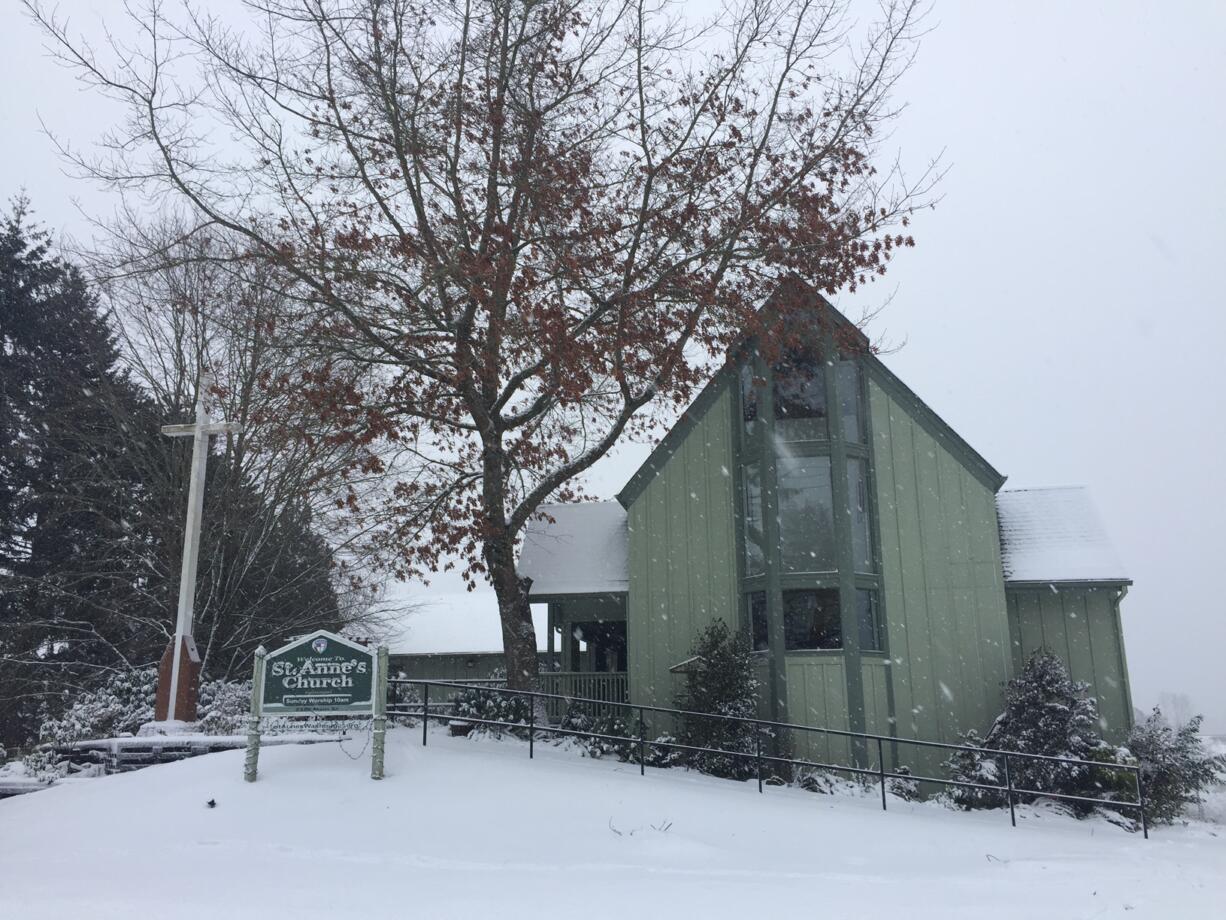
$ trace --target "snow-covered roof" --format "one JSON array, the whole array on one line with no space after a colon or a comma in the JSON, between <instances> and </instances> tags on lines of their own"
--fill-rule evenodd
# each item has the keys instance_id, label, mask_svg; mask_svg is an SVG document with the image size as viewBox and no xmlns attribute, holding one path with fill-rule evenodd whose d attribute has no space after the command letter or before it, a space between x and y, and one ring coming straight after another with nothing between
<instances>
[{"instance_id":1,"label":"snow-covered roof","mask_svg":"<svg viewBox=\"0 0 1226 920\"><path fill-rule=\"evenodd\" d=\"M1109 540L1086 487L1078 486L1001 490L996 497L1000 529L1004 575L1007 582L1090 582L1097 581L1117 583L1130 581Z\"/></svg>"},{"instance_id":2,"label":"snow-covered roof","mask_svg":"<svg viewBox=\"0 0 1226 920\"><path fill-rule=\"evenodd\" d=\"M438 592L427 587L401 592L403 602L412 608L388 625L388 634L384 639L392 654L468 654L501 653L503 645L497 602L491 589L483 587L473 592ZM533 610L538 650L547 638L544 607Z\"/></svg>"},{"instance_id":3,"label":"snow-covered roof","mask_svg":"<svg viewBox=\"0 0 1226 920\"><path fill-rule=\"evenodd\" d=\"M519 558L519 575L532 578L531 595L536 596L613 592L620 593L628 591L628 537L626 512L617 501L590 502L542 505L541 512L553 520L537 519L529 524Z\"/></svg>"}]
</instances>

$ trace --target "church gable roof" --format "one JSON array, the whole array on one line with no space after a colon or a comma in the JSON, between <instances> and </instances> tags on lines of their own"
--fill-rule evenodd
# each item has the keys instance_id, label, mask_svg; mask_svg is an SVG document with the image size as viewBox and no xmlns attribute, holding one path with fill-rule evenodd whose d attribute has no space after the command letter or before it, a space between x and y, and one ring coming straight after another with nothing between
<instances>
[{"instance_id":1,"label":"church gable roof","mask_svg":"<svg viewBox=\"0 0 1226 920\"><path fill-rule=\"evenodd\" d=\"M789 279L767 300L762 309L769 312L776 297L800 290L802 295L811 299L814 309L822 311L826 323L836 334L857 341L863 348L862 361L868 374L926 430L991 491L998 491L1007 478L998 471L873 354L868 349L868 340L860 329L818 292L794 279ZM616 496L618 501L627 510L684 441L689 432L721 394L722 387L734 383L733 369L739 364L740 354L732 353L726 365L717 372L669 430Z\"/></svg>"}]
</instances>

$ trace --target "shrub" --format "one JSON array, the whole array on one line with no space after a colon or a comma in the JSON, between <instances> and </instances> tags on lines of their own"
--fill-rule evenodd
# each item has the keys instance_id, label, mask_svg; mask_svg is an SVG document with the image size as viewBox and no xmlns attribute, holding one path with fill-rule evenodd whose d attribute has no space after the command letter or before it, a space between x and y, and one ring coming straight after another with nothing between
<instances>
[{"instance_id":1,"label":"shrub","mask_svg":"<svg viewBox=\"0 0 1226 920\"><path fill-rule=\"evenodd\" d=\"M49 785L67 774L68 768L68 761L62 759L53 752L48 750L34 750L21 759L26 773L40 783Z\"/></svg>"},{"instance_id":2,"label":"shrub","mask_svg":"<svg viewBox=\"0 0 1226 920\"><path fill-rule=\"evenodd\" d=\"M44 720L40 732L40 741L55 744L68 744L82 740L134 734L142 724L153 719L157 677L156 668L113 672L99 686L76 695L58 718Z\"/></svg>"},{"instance_id":3,"label":"shrub","mask_svg":"<svg viewBox=\"0 0 1226 920\"><path fill-rule=\"evenodd\" d=\"M390 718L394 724L407 725L415 721L417 716L407 714L420 712L424 698L421 686L394 683L389 685L389 693L388 706L392 714ZM402 671L393 676L404 680L408 675Z\"/></svg>"},{"instance_id":4,"label":"shrub","mask_svg":"<svg viewBox=\"0 0 1226 920\"><path fill-rule=\"evenodd\" d=\"M918 781L911 778L911 769L904 765L900 765L893 771L904 775L897 777L891 777L887 782L887 790L895 796L907 802L917 801L920 797L920 789Z\"/></svg>"},{"instance_id":5,"label":"shrub","mask_svg":"<svg viewBox=\"0 0 1226 920\"><path fill-rule=\"evenodd\" d=\"M474 720L479 719L523 725L525 729L509 729L505 726L474 723L473 733L487 733L494 737L501 737L503 733L509 731L514 735L526 737L526 726L528 722L530 702L526 699L508 695L487 687L473 686L457 692L452 701L452 717L457 720Z\"/></svg>"},{"instance_id":6,"label":"shrub","mask_svg":"<svg viewBox=\"0 0 1226 920\"><path fill-rule=\"evenodd\" d=\"M692 712L753 719L756 714L756 698L758 683L754 675L750 649L745 635L732 634L723 620L716 620L700 634L691 654L698 665L686 674L686 683L675 699L677 708ZM754 753L756 745L754 724L696 715L681 717L679 743L731 752ZM679 752L685 765L711 775L742 780L757 774L753 758L733 756L727 753L690 752Z\"/></svg>"},{"instance_id":7,"label":"shrub","mask_svg":"<svg viewBox=\"0 0 1226 920\"><path fill-rule=\"evenodd\" d=\"M851 785L828 772L808 767L802 767L797 769L793 782L795 786L812 793L832 795L846 790Z\"/></svg>"},{"instance_id":8,"label":"shrub","mask_svg":"<svg viewBox=\"0 0 1226 920\"><path fill-rule=\"evenodd\" d=\"M1007 683L1004 709L982 741L972 730L963 739L969 750L959 751L945 763L954 780L1004 785L1004 771L998 755L976 752L980 747L1082 760L1097 759L1111 762L1109 751L1096 733L1097 703L1085 695L1088 685L1071 679L1060 657L1041 649L1030 658L1020 674ZM1101 796L1112 772L1088 766L1012 757L1009 763L1012 785L1017 788L1066 795ZM962 808L996 807L1004 803L1005 795L989 790L955 787L947 796ZM1089 813L1089 806L1073 802L1071 809L1078 814ZM1017 801L1031 801L1035 795L1018 795Z\"/></svg>"},{"instance_id":9,"label":"shrub","mask_svg":"<svg viewBox=\"0 0 1226 920\"><path fill-rule=\"evenodd\" d=\"M630 724L622 717L612 712L608 712L595 716L582 711L572 705L561 720L560 727L572 731L580 731L628 739L622 740L566 735L559 736L562 740L573 739L592 759L615 755L621 762L638 761L638 744L636 739L638 731L637 722Z\"/></svg>"},{"instance_id":10,"label":"shrub","mask_svg":"<svg viewBox=\"0 0 1226 920\"><path fill-rule=\"evenodd\" d=\"M1196 716L1180 727L1171 727L1156 706L1148 718L1134 727L1124 747L1120 752L1122 761L1131 758L1139 765L1145 790L1147 819L1156 823L1172 823L1180 817L1188 805L1198 802L1202 793L1211 786L1222 781L1226 758L1210 754L1205 748L1200 733L1201 716Z\"/></svg>"},{"instance_id":11,"label":"shrub","mask_svg":"<svg viewBox=\"0 0 1226 920\"><path fill-rule=\"evenodd\" d=\"M200 687L198 698L198 730L206 734L215 735L241 734L245 732L250 706L252 687L251 681L231 682L218 680L203 682Z\"/></svg>"},{"instance_id":12,"label":"shrub","mask_svg":"<svg viewBox=\"0 0 1226 920\"><path fill-rule=\"evenodd\" d=\"M988 746L973 729L964 734L962 741L967 748L956 753L944 763L952 778L958 782L975 783L994 786L1004 784L1003 775L995 758L976 749ZM963 786L949 788L945 795L954 805L967 810L999 807L1006 803L1005 795L994 790Z\"/></svg>"}]
</instances>

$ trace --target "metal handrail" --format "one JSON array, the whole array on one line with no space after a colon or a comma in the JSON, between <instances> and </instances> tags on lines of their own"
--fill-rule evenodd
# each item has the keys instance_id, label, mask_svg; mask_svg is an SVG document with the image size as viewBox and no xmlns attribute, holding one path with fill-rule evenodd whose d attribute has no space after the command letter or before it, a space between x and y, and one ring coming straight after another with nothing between
<instances>
[{"instance_id":1,"label":"metal handrail","mask_svg":"<svg viewBox=\"0 0 1226 920\"><path fill-rule=\"evenodd\" d=\"M639 732L637 736L610 735L535 723L531 706L529 723L516 723L465 716L463 720L470 723L529 730L530 758L535 732L638 744L640 772L645 773L644 746L733 756L756 760L759 790L763 787L762 763L770 762L857 775L872 775L880 777L883 811L886 807L886 779L897 779L1006 793L1012 825L1016 826L1015 802L1018 795L1030 795L1137 810L1144 838L1149 839L1143 779L1139 765L1107 763L1082 759L905 738L784 722L608 700L602 700L484 685L478 689L522 698L556 700L637 711ZM1051 762L1133 774L1136 800L1131 802L1113 798L1097 798L1022 788L1013 785L1010 767L1010 759ZM884 770L884 743L972 753L1003 758L1006 785L998 785L911 774ZM876 742L878 749L877 769L824 763L761 753L762 728L794 730ZM721 720L754 726L758 737L755 752L703 747L646 738L643 716L649 712L677 716ZM388 679L388 684L422 686L425 691L425 700L420 711L388 708L389 715L421 715L423 722L423 746L427 741L425 729L429 719L451 720L453 715L430 713L428 701L429 686L472 690L477 683L405 678Z\"/></svg>"}]
</instances>

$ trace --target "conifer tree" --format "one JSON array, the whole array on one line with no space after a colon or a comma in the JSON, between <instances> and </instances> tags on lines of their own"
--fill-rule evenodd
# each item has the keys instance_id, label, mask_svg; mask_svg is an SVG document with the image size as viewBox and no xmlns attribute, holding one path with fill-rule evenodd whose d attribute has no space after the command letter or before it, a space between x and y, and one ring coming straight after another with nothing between
<instances>
[{"instance_id":1,"label":"conifer tree","mask_svg":"<svg viewBox=\"0 0 1226 920\"><path fill-rule=\"evenodd\" d=\"M118 354L109 326L79 271L52 253L47 233L30 223L28 202L19 199L0 227L0 714L6 740L21 742L14 735L35 718L43 702L65 684L77 685L84 674L81 665L108 666L126 663L121 649L129 635L123 608L125 575L115 568L114 544L127 538L121 510L134 491L131 466L122 460L129 444L114 431L109 405L135 397L117 368ZM105 619L116 623L116 630L99 629Z\"/></svg>"},{"instance_id":2,"label":"conifer tree","mask_svg":"<svg viewBox=\"0 0 1226 920\"><path fill-rule=\"evenodd\" d=\"M68 710L78 695L158 661L174 623L190 446L163 436L159 426L189 407L158 404L129 378L110 320L76 267L53 254L46 232L31 224L26 203L22 200L0 224L0 742L17 748L39 736L39 724ZM196 634L208 677L236 678L249 674L251 654L258 645L317 628L338 628L349 618L338 603L331 545L316 531L310 507L290 494L274 502L265 488L222 454L209 464L197 594Z\"/></svg>"},{"instance_id":3,"label":"conifer tree","mask_svg":"<svg viewBox=\"0 0 1226 920\"><path fill-rule=\"evenodd\" d=\"M1201 716L1197 714L1182 725L1170 725L1156 706L1149 717L1135 725L1122 752L1139 764L1145 788L1147 816L1151 822L1169 823L1177 820L1188 806L1197 802L1204 790L1226 778L1226 757L1211 754L1206 749L1200 734Z\"/></svg>"},{"instance_id":4,"label":"conifer tree","mask_svg":"<svg viewBox=\"0 0 1226 920\"><path fill-rule=\"evenodd\" d=\"M692 651L692 666L686 675L686 683L677 695L676 707L684 711L750 719L756 715L756 696L759 684L754 674L751 651L746 637L739 633L733 634L722 620L716 620L699 635ZM681 744L747 754L755 752L755 727L750 723L693 715L684 718L678 739ZM753 759L721 753L689 752L685 758L687 764L705 773L735 779L745 779L756 773Z\"/></svg>"},{"instance_id":5,"label":"conifer tree","mask_svg":"<svg viewBox=\"0 0 1226 920\"><path fill-rule=\"evenodd\" d=\"M1032 655L1021 672L1006 684L1005 708L982 740L973 730L963 738L969 749L955 755L947 764L954 779L991 785L1005 785L1002 758L996 755L979 753L977 747L1080 760L1101 759L1105 746L1096 731L1098 717L1096 701L1087 695L1088 684L1072 680L1061 658L1043 648ZM1011 778L1014 788L1061 794L1094 796L1102 794L1097 785L1109 771L1092 767L1018 757L1010 759ZM1002 805L1005 796L986 790L962 788L951 793L955 803L968 808Z\"/></svg>"}]
</instances>

